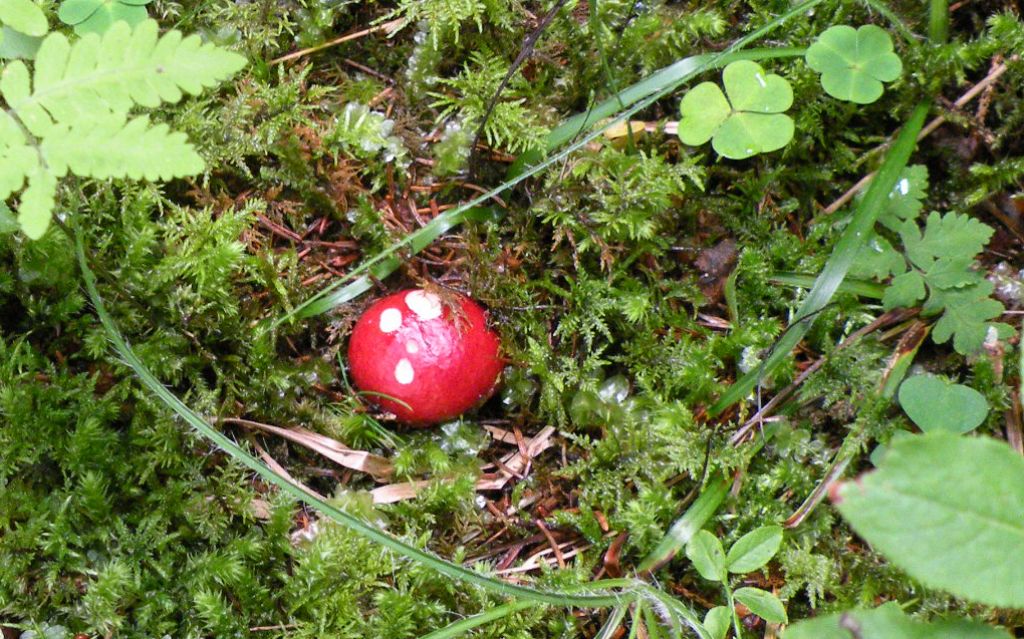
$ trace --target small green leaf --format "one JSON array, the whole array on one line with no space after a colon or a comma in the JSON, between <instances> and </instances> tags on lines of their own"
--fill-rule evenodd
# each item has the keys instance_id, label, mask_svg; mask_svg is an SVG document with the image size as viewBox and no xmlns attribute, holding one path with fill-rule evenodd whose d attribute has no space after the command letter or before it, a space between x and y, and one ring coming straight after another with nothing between
<instances>
[{"instance_id":1,"label":"small green leaf","mask_svg":"<svg viewBox=\"0 0 1024 639\"><path fill-rule=\"evenodd\" d=\"M952 383L933 375L921 374L907 379L900 387L898 398L901 406L914 423L924 432L943 431L954 433L966 433L978 427L985 419L989 410L987 402L981 394L968 386Z\"/></svg>"},{"instance_id":2,"label":"small green leaf","mask_svg":"<svg viewBox=\"0 0 1024 639\"><path fill-rule=\"evenodd\" d=\"M901 59L893 52L892 40L886 31L874 25L864 25L858 29L845 25L838 25L824 31L808 49L805 58L808 66L821 74L821 82L825 91L836 98L860 104L868 104L875 101L883 94L883 82L890 82L898 78L902 71Z\"/></svg>"},{"instance_id":3,"label":"small green leaf","mask_svg":"<svg viewBox=\"0 0 1024 639\"><path fill-rule=\"evenodd\" d=\"M0 200L0 235L5 235L13 233L17 231L21 228L16 219L13 213L7 205Z\"/></svg>"},{"instance_id":4,"label":"small green leaf","mask_svg":"<svg viewBox=\"0 0 1024 639\"><path fill-rule=\"evenodd\" d=\"M850 639L857 636L868 639L1009 639L1007 632L966 620L948 620L935 623L927 623L909 618L896 602L890 602L871 610L855 610L798 622L787 628L782 639Z\"/></svg>"},{"instance_id":5,"label":"small green leaf","mask_svg":"<svg viewBox=\"0 0 1024 639\"><path fill-rule=\"evenodd\" d=\"M683 143L692 146L696 146L706 143L731 113L731 108L725 96L717 85L711 82L705 82L696 86L686 94L681 102L680 109L682 118L678 126L678 136Z\"/></svg>"},{"instance_id":6,"label":"small green leaf","mask_svg":"<svg viewBox=\"0 0 1024 639\"><path fill-rule=\"evenodd\" d=\"M893 442L877 469L839 487L837 506L854 530L891 562L928 587L944 590L968 600L992 606L1024 608L1024 511L1024 459L1004 443L988 438L964 437L945 432L934 432Z\"/></svg>"},{"instance_id":7,"label":"small green leaf","mask_svg":"<svg viewBox=\"0 0 1024 639\"><path fill-rule=\"evenodd\" d=\"M1014 329L1008 324L990 321L1001 316L1005 309L1002 303L990 297L994 287L992 283L982 279L979 283L965 288L945 290L933 289L932 295L921 311L926 315L933 314L940 309L944 312L932 331L933 340L941 345L952 337L955 351L965 355L971 354L979 350L990 336L1002 339L1008 338L1014 334Z\"/></svg>"},{"instance_id":8,"label":"small green leaf","mask_svg":"<svg viewBox=\"0 0 1024 639\"><path fill-rule=\"evenodd\" d=\"M794 132L794 125L791 117L781 114L766 115L750 113L735 113L719 128L712 140L712 145L716 152L729 159L745 159L754 155L778 150L786 145L792 139Z\"/></svg>"},{"instance_id":9,"label":"small green leaf","mask_svg":"<svg viewBox=\"0 0 1024 639\"><path fill-rule=\"evenodd\" d=\"M774 151L786 145L793 138L794 128L792 119L781 113L792 105L792 89L788 82L778 75L766 73L757 63L747 60L730 63L723 72L724 94L715 84L708 82L700 84L685 95L680 106L682 117L678 126L678 136L686 144L699 145L710 139L716 152L729 159L744 159L759 153Z\"/></svg>"},{"instance_id":10,"label":"small green leaf","mask_svg":"<svg viewBox=\"0 0 1024 639\"><path fill-rule=\"evenodd\" d=\"M43 170L37 170L29 179L29 185L22 194L17 217L18 222L26 236L33 240L40 239L49 227L54 206L57 183L56 177L50 173Z\"/></svg>"},{"instance_id":11,"label":"small green leaf","mask_svg":"<svg viewBox=\"0 0 1024 639\"><path fill-rule=\"evenodd\" d=\"M926 270L935 259L960 255L972 257L982 251L994 232L992 228L965 214L948 213L943 215L933 211L927 218L924 232L912 221L904 222L899 231L909 257L920 268Z\"/></svg>"},{"instance_id":12,"label":"small green leaf","mask_svg":"<svg viewBox=\"0 0 1024 639\"><path fill-rule=\"evenodd\" d=\"M909 271L894 278L883 294L883 307L887 310L899 307L912 307L927 294L923 277L916 271Z\"/></svg>"},{"instance_id":13,"label":"small green leaf","mask_svg":"<svg viewBox=\"0 0 1024 639\"><path fill-rule=\"evenodd\" d=\"M903 273L908 269L905 260L901 253L895 250L889 240L877 234L872 234L863 244L853 265L850 270L850 275L855 278L873 278L879 280L885 279L891 275L898 275Z\"/></svg>"},{"instance_id":14,"label":"small green leaf","mask_svg":"<svg viewBox=\"0 0 1024 639\"><path fill-rule=\"evenodd\" d=\"M723 82L728 99L734 111L771 114L784 112L791 107L793 100L791 85L783 78L775 74L766 74L762 67L753 61L738 61L727 66L723 72Z\"/></svg>"},{"instance_id":15,"label":"small green leaf","mask_svg":"<svg viewBox=\"0 0 1024 639\"><path fill-rule=\"evenodd\" d=\"M103 34L116 22L123 21L134 27L148 18L148 13L145 6L150 0L64 0L58 12L58 16L61 21L74 27L75 32L80 35L91 33Z\"/></svg>"},{"instance_id":16,"label":"small green leaf","mask_svg":"<svg viewBox=\"0 0 1024 639\"><path fill-rule=\"evenodd\" d=\"M45 35L48 31L48 25L45 14L32 0L0 0L0 21L14 30L29 36L39 37Z\"/></svg>"},{"instance_id":17,"label":"small green leaf","mask_svg":"<svg viewBox=\"0 0 1024 639\"><path fill-rule=\"evenodd\" d=\"M731 621L731 617L729 609L724 606L716 606L708 611L703 621L704 628L709 634L711 639L725 639L729 629Z\"/></svg>"},{"instance_id":18,"label":"small green leaf","mask_svg":"<svg viewBox=\"0 0 1024 639\"><path fill-rule=\"evenodd\" d=\"M42 41L41 37L29 36L4 25L0 31L0 58L5 59L33 59Z\"/></svg>"},{"instance_id":19,"label":"small green leaf","mask_svg":"<svg viewBox=\"0 0 1024 639\"><path fill-rule=\"evenodd\" d=\"M889 194L889 199L878 220L882 224L894 231L898 230L903 221L917 218L921 211L928 186L928 171L925 165L913 165L905 168L895 186Z\"/></svg>"},{"instance_id":20,"label":"small green leaf","mask_svg":"<svg viewBox=\"0 0 1024 639\"><path fill-rule=\"evenodd\" d=\"M764 566L778 551L783 538L783 529L778 526L764 526L756 529L748 533L735 542L726 556L726 564L729 572L742 574L757 570Z\"/></svg>"},{"instance_id":21,"label":"small green leaf","mask_svg":"<svg viewBox=\"0 0 1024 639\"><path fill-rule=\"evenodd\" d=\"M737 590L734 594L735 599L749 608L753 613L769 622L778 623L787 623L788 619L784 605L776 596L769 592L754 587L745 587Z\"/></svg>"},{"instance_id":22,"label":"small green leaf","mask_svg":"<svg viewBox=\"0 0 1024 639\"><path fill-rule=\"evenodd\" d=\"M724 581L726 574L725 553L720 540L711 533L705 530L700 530L687 545L686 554L702 577L710 581Z\"/></svg>"}]
</instances>

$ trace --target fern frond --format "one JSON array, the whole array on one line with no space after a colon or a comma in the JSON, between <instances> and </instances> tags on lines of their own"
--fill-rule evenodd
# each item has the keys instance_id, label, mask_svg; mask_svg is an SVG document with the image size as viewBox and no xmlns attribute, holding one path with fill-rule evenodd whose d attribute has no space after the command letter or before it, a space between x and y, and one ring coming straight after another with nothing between
<instances>
[{"instance_id":1,"label":"fern frond","mask_svg":"<svg viewBox=\"0 0 1024 639\"><path fill-rule=\"evenodd\" d=\"M179 31L171 31L159 37L157 22L148 19L133 29L126 23L118 22L102 35L88 34L72 44L62 33L49 34L40 46L35 60L36 70L31 94L24 96L24 85L17 86L20 90L14 99L5 92L4 96L19 117L27 110L41 105L55 120L80 120L99 111L127 112L132 106L156 107L165 102L178 102L185 93L195 95L229 77L244 66L246 60L242 56L201 41L198 36L183 37Z\"/></svg>"},{"instance_id":2,"label":"fern frond","mask_svg":"<svg viewBox=\"0 0 1024 639\"><path fill-rule=\"evenodd\" d=\"M29 185L22 194L18 214L18 222L26 236L33 240L41 238L49 226L51 213L55 203L57 180L53 174L42 168L38 168L29 178Z\"/></svg>"},{"instance_id":3,"label":"fern frond","mask_svg":"<svg viewBox=\"0 0 1024 639\"><path fill-rule=\"evenodd\" d=\"M44 35L48 30L48 24L44 13L32 0L0 0L0 22L16 31L29 36L38 37Z\"/></svg>"},{"instance_id":4,"label":"fern frond","mask_svg":"<svg viewBox=\"0 0 1024 639\"><path fill-rule=\"evenodd\" d=\"M0 79L0 93L25 127L33 135L39 137L45 136L52 127L53 123L46 111L38 104L31 101L31 76L27 67L22 61L18 60L7 64Z\"/></svg>"},{"instance_id":5,"label":"fern frond","mask_svg":"<svg viewBox=\"0 0 1024 639\"><path fill-rule=\"evenodd\" d=\"M198 173L204 169L203 161L183 133L171 132L166 124L151 126L148 116L137 117L127 122L124 116L112 114L105 118L68 124L59 122L41 145L41 152L50 170L59 178L68 173L101 179L110 178L122 178L155 180L166 180Z\"/></svg>"},{"instance_id":6,"label":"fern frond","mask_svg":"<svg viewBox=\"0 0 1024 639\"><path fill-rule=\"evenodd\" d=\"M13 119L4 112L0 110L0 168L0 201L4 200L14 192L21 188L26 178L34 172L38 165L38 155L35 150L27 145L24 134Z\"/></svg>"}]
</instances>

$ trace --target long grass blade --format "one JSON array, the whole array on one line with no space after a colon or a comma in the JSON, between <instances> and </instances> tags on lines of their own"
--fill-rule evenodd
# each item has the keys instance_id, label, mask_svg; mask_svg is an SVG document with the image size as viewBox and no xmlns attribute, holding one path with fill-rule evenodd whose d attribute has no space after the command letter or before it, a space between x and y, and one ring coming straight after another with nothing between
<instances>
[{"instance_id":1,"label":"long grass blade","mask_svg":"<svg viewBox=\"0 0 1024 639\"><path fill-rule=\"evenodd\" d=\"M594 639L612 639L620 628L628 609L626 606L620 606L613 609L599 631L594 637Z\"/></svg>"},{"instance_id":2,"label":"long grass blade","mask_svg":"<svg viewBox=\"0 0 1024 639\"><path fill-rule=\"evenodd\" d=\"M451 639L458 637L475 628L497 620L515 612L536 606L535 602L523 600L495 607L482 613L460 620L420 638L421 639Z\"/></svg>"},{"instance_id":3,"label":"long grass blade","mask_svg":"<svg viewBox=\"0 0 1024 639\"><path fill-rule=\"evenodd\" d=\"M342 278L328 286L274 322L273 326L322 314L350 301L372 288L374 279L382 279L401 266L400 253L415 254L452 228L462 223L469 211L579 150L601 135L606 129L648 107L700 73L721 64L726 60L769 58L769 49L747 52L739 51L791 19L809 10L825 0L804 0L785 13L735 42L722 52L690 57L658 72L639 84L648 83L640 90L630 87L601 105L611 103L609 114L615 112L620 99L627 104L633 101L633 106L621 111L607 122L586 133L561 151L526 168L500 185L436 217L427 224L366 261ZM556 129L560 135L548 141L561 143L584 131L594 116L592 112L578 116L583 118L570 127ZM777 49L782 57L799 55L796 49Z\"/></svg>"},{"instance_id":4,"label":"long grass blade","mask_svg":"<svg viewBox=\"0 0 1024 639\"><path fill-rule=\"evenodd\" d=\"M836 291L849 293L878 300L882 299L885 290L885 286L873 282L861 280L851 280L847 279L841 283ZM769 277L769 282L791 287L808 289L812 288L817 278L810 274L779 272Z\"/></svg>"},{"instance_id":5,"label":"long grass blade","mask_svg":"<svg viewBox=\"0 0 1024 639\"><path fill-rule=\"evenodd\" d=\"M708 416L716 417L732 405L747 397L761 379L770 374L785 360L809 330L815 317L829 302L844 280L861 246L873 228L877 218L916 145L917 136L922 128L931 103L925 102L917 106L888 152L880 169L869 185L865 195L858 205L851 220L836 244L832 254L807 296L789 327L760 366L746 374L729 387L719 400L708 409Z\"/></svg>"},{"instance_id":6,"label":"long grass blade","mask_svg":"<svg viewBox=\"0 0 1024 639\"><path fill-rule=\"evenodd\" d=\"M640 575L649 574L669 562L690 540L698 531L702 529L724 500L727 494L730 483L725 477L711 480L698 497L681 517L676 521L657 546L641 563L638 568Z\"/></svg>"},{"instance_id":7,"label":"long grass blade","mask_svg":"<svg viewBox=\"0 0 1024 639\"><path fill-rule=\"evenodd\" d=\"M233 458L294 499L304 502L325 516L368 539L410 560L420 563L454 579L509 597L560 606L595 607L609 607L618 605L636 594L632 591L644 584L633 580L610 580L594 582L586 586L587 591L575 592L551 592L505 582L448 561L396 538L329 504L301 490L282 477L276 474L222 433L209 425L206 420L186 405L157 379L130 347L107 310L97 288L95 275L88 265L81 236L76 234L76 251L88 294L102 325L116 352L135 373L146 389L203 436L215 444Z\"/></svg>"}]
</instances>

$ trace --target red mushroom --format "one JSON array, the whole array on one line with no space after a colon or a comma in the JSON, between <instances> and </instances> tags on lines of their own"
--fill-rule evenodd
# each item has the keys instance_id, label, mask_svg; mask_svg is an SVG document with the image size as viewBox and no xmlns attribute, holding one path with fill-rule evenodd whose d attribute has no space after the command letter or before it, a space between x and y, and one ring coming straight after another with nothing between
<instances>
[{"instance_id":1,"label":"red mushroom","mask_svg":"<svg viewBox=\"0 0 1024 639\"><path fill-rule=\"evenodd\" d=\"M499 352L499 337L487 327L485 311L473 301L461 295L456 296L455 310L445 305L438 295L417 288L393 294L374 303L360 318L353 329L348 352L351 375L357 387L371 394L373 401L405 422L421 426L454 418L473 407L492 394L503 365Z\"/></svg>"}]
</instances>

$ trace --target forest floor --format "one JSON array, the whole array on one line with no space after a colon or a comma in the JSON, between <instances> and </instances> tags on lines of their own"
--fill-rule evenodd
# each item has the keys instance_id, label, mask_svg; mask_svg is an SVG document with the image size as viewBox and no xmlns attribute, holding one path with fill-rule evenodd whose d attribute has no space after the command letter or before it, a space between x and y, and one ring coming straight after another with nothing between
<instances>
[{"instance_id":1,"label":"forest floor","mask_svg":"<svg viewBox=\"0 0 1024 639\"><path fill-rule=\"evenodd\" d=\"M738 628L710 628L711 636L796 637L765 603L741 603L740 588L769 592L791 622L897 601L918 622L962 616L1024 637L1024 604L961 592L921 575L862 532L856 512L837 511L836 481L872 470L892 442L935 427L946 391L980 407L970 439L997 439L1022 454L1020 315L1024 306L1024 25L1013 2L968 0L950 5L946 42L921 2L823 2L787 21L788 2L460 1L153 0L146 9L159 23L245 55L248 65L220 87L153 110L151 118L186 134L206 164L204 173L166 182L68 177L57 192L57 225L31 242L0 216L0 542L0 626L3 638L76 637L421 637L481 612L499 610L472 637L672 637L671 614L654 605L518 604L517 593L462 580L333 520L202 435L144 383L99 319L74 250L80 237L107 309L142 366L190 409L280 476L363 522L475 573L570 598L593 581L639 577L698 616L732 602ZM347 342L355 321L374 299L412 287L467 294L486 307L508 363L495 396L458 420L425 429L400 424L348 383ZM680 116L681 99L700 82L722 83L720 63L644 104L626 91L682 59L725 50L766 24L773 29L749 43L772 85L788 84L793 105L762 110L786 115L726 139L722 122L742 111L727 77L725 114ZM892 40L902 68L867 104L835 97L804 51L831 26L877 24ZM677 542L650 572L639 569L688 507L712 502L698 525L729 546L749 533L763 534L772 552L718 584L696 545ZM846 249L843 237L868 211L873 217L823 304L808 290ZM873 203L865 179L905 147L884 204ZM898 138L923 100L928 103L918 144ZM943 382L917 399L899 382L926 375ZM727 145L768 144L788 125L794 132L772 151L750 154ZM627 125L604 120L638 104ZM54 29L61 30L55 2L43 2Z\"/></svg>"}]
</instances>

